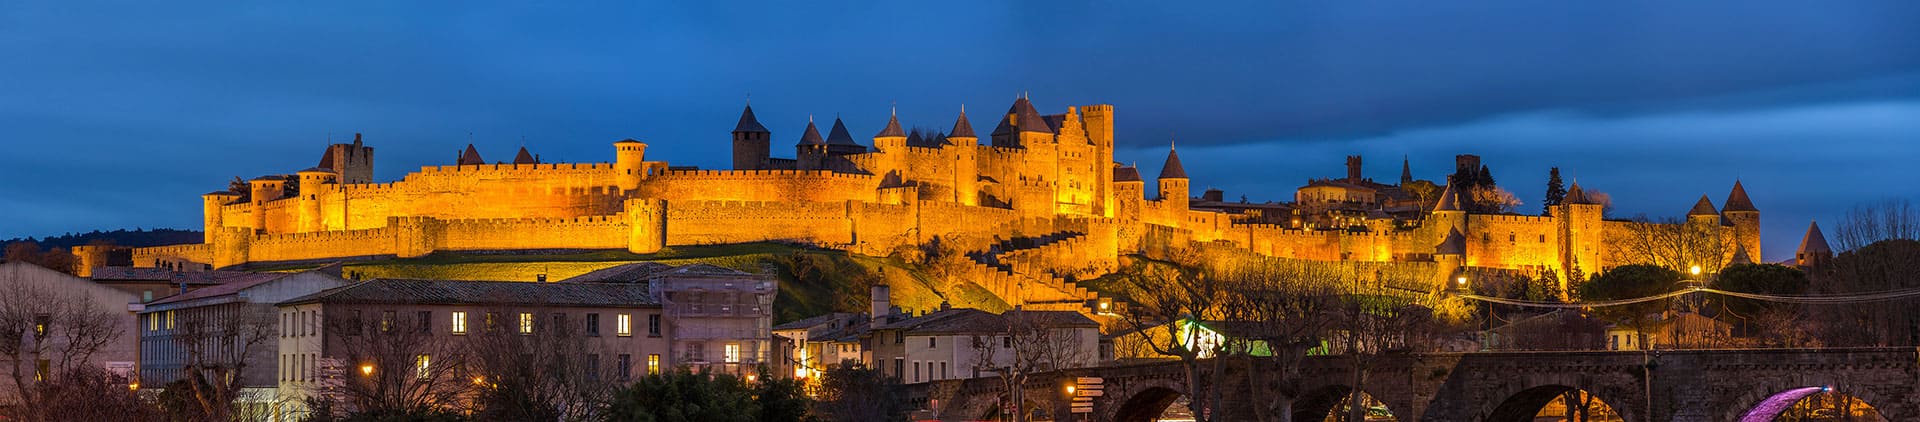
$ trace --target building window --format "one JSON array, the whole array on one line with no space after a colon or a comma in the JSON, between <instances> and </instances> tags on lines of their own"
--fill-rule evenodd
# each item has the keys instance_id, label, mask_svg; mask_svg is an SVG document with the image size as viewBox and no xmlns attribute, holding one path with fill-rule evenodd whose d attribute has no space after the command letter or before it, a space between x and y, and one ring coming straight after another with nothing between
<instances>
[{"instance_id":1,"label":"building window","mask_svg":"<svg viewBox=\"0 0 1920 422\"><path fill-rule=\"evenodd\" d=\"M348 323L349 329L348 327L347 335L357 335L361 334L363 326L362 311L358 310L354 310L351 319Z\"/></svg>"},{"instance_id":2,"label":"building window","mask_svg":"<svg viewBox=\"0 0 1920 422\"><path fill-rule=\"evenodd\" d=\"M945 379L949 378L948 366L948 362L942 361L940 364L940 374L938 379Z\"/></svg>"},{"instance_id":3,"label":"building window","mask_svg":"<svg viewBox=\"0 0 1920 422\"><path fill-rule=\"evenodd\" d=\"M630 314L616 314L616 336L626 337L631 336L630 319Z\"/></svg>"},{"instance_id":4,"label":"building window","mask_svg":"<svg viewBox=\"0 0 1920 422\"><path fill-rule=\"evenodd\" d=\"M724 344L723 359L726 363L740 363L740 345L735 343Z\"/></svg>"},{"instance_id":5,"label":"building window","mask_svg":"<svg viewBox=\"0 0 1920 422\"><path fill-rule=\"evenodd\" d=\"M416 324L419 332L424 333L431 333L431 319L432 311L418 311L416 316L417 320Z\"/></svg>"},{"instance_id":6,"label":"building window","mask_svg":"<svg viewBox=\"0 0 1920 422\"><path fill-rule=\"evenodd\" d=\"M1012 341L1011 336L1003 336L1003 348L1012 348Z\"/></svg>"},{"instance_id":7,"label":"building window","mask_svg":"<svg viewBox=\"0 0 1920 422\"><path fill-rule=\"evenodd\" d=\"M166 329L170 330L174 329L174 311L168 311L165 313L166 319L166 324L165 322Z\"/></svg>"},{"instance_id":8,"label":"building window","mask_svg":"<svg viewBox=\"0 0 1920 422\"><path fill-rule=\"evenodd\" d=\"M34 323L34 332L36 337L45 337L48 331L51 319L51 314L38 314L33 317Z\"/></svg>"},{"instance_id":9,"label":"building window","mask_svg":"<svg viewBox=\"0 0 1920 422\"><path fill-rule=\"evenodd\" d=\"M426 354L417 355L416 364L416 377L419 379L429 379L431 372L431 365L430 356Z\"/></svg>"},{"instance_id":10,"label":"building window","mask_svg":"<svg viewBox=\"0 0 1920 422\"><path fill-rule=\"evenodd\" d=\"M617 357L617 366L616 373L619 380L626 381L631 379L631 354L619 354Z\"/></svg>"},{"instance_id":11,"label":"building window","mask_svg":"<svg viewBox=\"0 0 1920 422\"><path fill-rule=\"evenodd\" d=\"M523 312L519 314L519 333L525 335L532 334L534 330L534 315L531 313Z\"/></svg>"},{"instance_id":12,"label":"building window","mask_svg":"<svg viewBox=\"0 0 1920 422\"><path fill-rule=\"evenodd\" d=\"M903 357L896 357L894 360L894 368L893 375L897 378L903 378L905 370L905 362Z\"/></svg>"},{"instance_id":13,"label":"building window","mask_svg":"<svg viewBox=\"0 0 1920 422\"><path fill-rule=\"evenodd\" d=\"M933 348L937 348L937 337L933 337L929 336L928 339L928 348L932 349Z\"/></svg>"},{"instance_id":14,"label":"building window","mask_svg":"<svg viewBox=\"0 0 1920 422\"><path fill-rule=\"evenodd\" d=\"M919 382L921 377L921 361L913 361L913 371L912 382Z\"/></svg>"},{"instance_id":15,"label":"building window","mask_svg":"<svg viewBox=\"0 0 1920 422\"><path fill-rule=\"evenodd\" d=\"M380 332L384 333L388 333L392 331L396 312L391 310L382 311L380 326Z\"/></svg>"},{"instance_id":16,"label":"building window","mask_svg":"<svg viewBox=\"0 0 1920 422\"><path fill-rule=\"evenodd\" d=\"M553 313L553 323L552 327L555 335L564 335L569 331L564 328L567 326L565 313Z\"/></svg>"},{"instance_id":17,"label":"building window","mask_svg":"<svg viewBox=\"0 0 1920 422\"><path fill-rule=\"evenodd\" d=\"M148 325L150 331L159 331L160 314L148 314Z\"/></svg>"},{"instance_id":18,"label":"building window","mask_svg":"<svg viewBox=\"0 0 1920 422\"><path fill-rule=\"evenodd\" d=\"M464 335L467 331L467 327L466 312L462 311L452 311L450 318L451 323L450 330L451 334L458 335Z\"/></svg>"},{"instance_id":19,"label":"building window","mask_svg":"<svg viewBox=\"0 0 1920 422\"><path fill-rule=\"evenodd\" d=\"M596 313L590 313L586 315L586 336L600 336L599 323L599 315Z\"/></svg>"},{"instance_id":20,"label":"building window","mask_svg":"<svg viewBox=\"0 0 1920 422\"><path fill-rule=\"evenodd\" d=\"M499 319L498 312L488 312L484 314L484 329L488 332L493 332L498 329Z\"/></svg>"},{"instance_id":21,"label":"building window","mask_svg":"<svg viewBox=\"0 0 1920 422\"><path fill-rule=\"evenodd\" d=\"M586 378L590 381L597 381L600 377L599 354L588 354L586 358Z\"/></svg>"},{"instance_id":22,"label":"building window","mask_svg":"<svg viewBox=\"0 0 1920 422\"><path fill-rule=\"evenodd\" d=\"M143 291L142 300L144 302L149 302L153 300L153 295L152 291L148 290L149 291Z\"/></svg>"},{"instance_id":23,"label":"building window","mask_svg":"<svg viewBox=\"0 0 1920 422\"><path fill-rule=\"evenodd\" d=\"M896 344L904 344L906 335L904 331L895 331Z\"/></svg>"},{"instance_id":24,"label":"building window","mask_svg":"<svg viewBox=\"0 0 1920 422\"><path fill-rule=\"evenodd\" d=\"M662 334L661 315L655 314L650 314L648 317L648 333L649 337L660 337Z\"/></svg>"},{"instance_id":25,"label":"building window","mask_svg":"<svg viewBox=\"0 0 1920 422\"><path fill-rule=\"evenodd\" d=\"M661 358L660 354L649 354L647 360L647 373L650 375L656 375L660 374Z\"/></svg>"}]
</instances>

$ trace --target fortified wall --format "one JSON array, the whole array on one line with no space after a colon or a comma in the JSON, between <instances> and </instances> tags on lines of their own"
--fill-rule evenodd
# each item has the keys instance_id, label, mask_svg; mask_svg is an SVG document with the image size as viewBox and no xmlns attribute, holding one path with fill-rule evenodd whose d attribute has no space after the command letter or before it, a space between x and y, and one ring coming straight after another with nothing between
<instances>
[{"instance_id":1,"label":"fortified wall","mask_svg":"<svg viewBox=\"0 0 1920 422\"><path fill-rule=\"evenodd\" d=\"M843 121L836 119L830 136L822 137L811 122L795 147L795 159L773 158L769 133L747 107L733 133L735 170L672 169L666 161L647 161L645 143L628 139L614 143L612 163L541 163L523 150L513 163L485 163L471 147L456 165L425 166L394 181L374 184L371 172L372 149L361 142L328 146L319 167L253 179L246 192L218 191L202 195L204 243L135 249L135 265L194 262L219 268L261 263L367 257L417 257L440 251L618 249L647 254L668 246L780 241L880 255L938 240L995 260L981 263L982 283L1016 304L1023 289L1047 285L1046 301L1066 302L1092 295L1062 280L1095 276L1114 268L1118 256L1203 242L1226 243L1268 256L1329 261L1433 263L1437 272L1469 267L1591 272L1621 263L1602 244L1633 229L1632 224L1602 219L1601 206L1574 194L1547 216L1486 215L1463 212L1451 186L1418 219L1372 218L1348 228L1331 230L1248 220L1229 212L1192 208L1188 177L1176 151L1170 151L1151 193L1137 169L1113 161L1113 108L1106 105L1069 107L1061 114L1041 115L1026 98L1019 98L982 143L963 111L948 133L905 133L894 116L867 146L852 141ZM1722 211L1703 200L1684 224L1697 225L1730 245L1723 262L1759 256L1758 213L1737 182ZM1015 239L1056 239L1021 251L991 249Z\"/></svg>"}]
</instances>

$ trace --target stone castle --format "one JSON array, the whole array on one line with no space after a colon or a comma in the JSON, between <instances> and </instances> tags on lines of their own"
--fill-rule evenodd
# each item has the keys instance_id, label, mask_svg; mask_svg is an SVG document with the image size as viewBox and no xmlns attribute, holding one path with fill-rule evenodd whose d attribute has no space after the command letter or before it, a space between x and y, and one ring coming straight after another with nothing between
<instances>
[{"instance_id":1,"label":"stone castle","mask_svg":"<svg viewBox=\"0 0 1920 422\"><path fill-rule=\"evenodd\" d=\"M245 188L203 194L205 243L135 249L135 265L183 268L223 268L256 263L335 260L362 257L419 257L438 251L620 249L646 254L671 246L775 241L801 243L877 255L938 241L977 256L989 279L975 281L1012 303L1071 303L1095 298L1065 279L1112 270L1119 256L1198 242L1227 243L1261 255L1317 260L1434 263L1439 284L1458 267L1595 271L1623 262L1601 246L1630 223L1602 218L1602 206L1584 198L1578 186L1545 216L1468 213L1451 185L1433 201L1414 205L1393 199L1396 186L1359 179L1358 158L1350 159L1347 183L1310 183L1293 205L1239 206L1221 201L1217 191L1195 200L1178 153L1170 149L1152 192L1137 169L1114 161L1114 108L1108 104L1068 107L1060 114L1041 114L1027 98L1017 98L982 143L963 109L947 134L908 133L895 116L864 146L837 117L825 138L811 121L799 137L793 159L772 157L773 137L747 106L732 132L733 170L678 168L646 155L647 143L629 139L612 143L612 163L544 163L523 148L512 162L487 164L470 144L454 165L429 166L384 184L373 178L373 149L360 140L328 146L316 168L252 179ZM1720 211L1703 199L1684 222L1707 228L1729 244L1727 262L1759 256L1759 213L1737 182ZM1354 213L1337 230L1299 222L1315 200L1391 204L1399 212Z\"/></svg>"}]
</instances>

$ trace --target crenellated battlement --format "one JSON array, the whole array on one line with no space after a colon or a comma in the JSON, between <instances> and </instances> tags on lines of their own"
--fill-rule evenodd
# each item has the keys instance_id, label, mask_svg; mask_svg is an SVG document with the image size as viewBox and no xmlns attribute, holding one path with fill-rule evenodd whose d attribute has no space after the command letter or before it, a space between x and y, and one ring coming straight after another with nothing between
<instances>
[{"instance_id":1,"label":"crenellated battlement","mask_svg":"<svg viewBox=\"0 0 1920 422\"><path fill-rule=\"evenodd\" d=\"M422 166L419 173L474 172L560 172L583 171L608 171L614 169L614 163L596 162L592 163L552 163L530 164L492 164L470 165L434 166Z\"/></svg>"}]
</instances>

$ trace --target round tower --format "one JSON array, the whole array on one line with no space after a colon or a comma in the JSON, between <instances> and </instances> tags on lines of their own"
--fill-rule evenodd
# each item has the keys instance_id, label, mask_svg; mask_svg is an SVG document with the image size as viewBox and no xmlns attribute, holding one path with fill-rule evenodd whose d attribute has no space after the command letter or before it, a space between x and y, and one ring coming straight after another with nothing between
<instances>
[{"instance_id":1,"label":"round tower","mask_svg":"<svg viewBox=\"0 0 1920 422\"><path fill-rule=\"evenodd\" d=\"M1736 238L1735 243L1751 257L1757 259L1761 258L1760 212L1754 205L1745 191L1740 181L1736 181L1727 199L1723 204L1722 214L1727 222L1731 224Z\"/></svg>"},{"instance_id":2,"label":"round tower","mask_svg":"<svg viewBox=\"0 0 1920 422\"><path fill-rule=\"evenodd\" d=\"M978 181L979 176L978 157L978 139L967 118L963 107L952 129L946 138L946 149L953 151L955 159L953 181L955 201L968 206L978 205L979 194Z\"/></svg>"},{"instance_id":3,"label":"round tower","mask_svg":"<svg viewBox=\"0 0 1920 422\"><path fill-rule=\"evenodd\" d=\"M217 236L216 232L224 226L222 207L227 204L239 198L239 195L229 191L216 191L202 195L203 203L203 243L213 244Z\"/></svg>"},{"instance_id":4,"label":"round tower","mask_svg":"<svg viewBox=\"0 0 1920 422\"><path fill-rule=\"evenodd\" d=\"M303 170L297 173L299 197L296 202L299 206L296 228L297 232L312 232L324 230L323 216L320 197L325 187L337 181L338 175L329 169L316 167Z\"/></svg>"},{"instance_id":5,"label":"round tower","mask_svg":"<svg viewBox=\"0 0 1920 422\"><path fill-rule=\"evenodd\" d=\"M266 219L266 203L280 199L284 194L286 179L282 176L264 176L249 180L252 210L252 221L251 228L256 232L264 232L268 226Z\"/></svg>"},{"instance_id":6,"label":"round tower","mask_svg":"<svg viewBox=\"0 0 1920 422\"><path fill-rule=\"evenodd\" d=\"M624 139L613 144L616 148L616 160L614 167L620 189L624 191L636 190L645 176L644 155L647 144L631 139Z\"/></svg>"}]
</instances>

